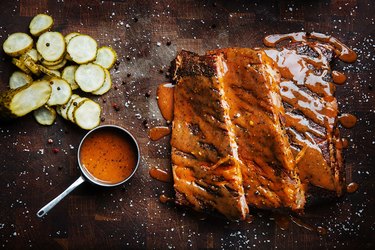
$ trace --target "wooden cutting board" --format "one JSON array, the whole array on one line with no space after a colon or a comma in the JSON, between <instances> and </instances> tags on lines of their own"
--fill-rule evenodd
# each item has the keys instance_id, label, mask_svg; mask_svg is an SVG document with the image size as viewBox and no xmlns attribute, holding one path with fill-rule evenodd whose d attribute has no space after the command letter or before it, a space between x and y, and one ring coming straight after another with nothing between
<instances>
[{"instance_id":1,"label":"wooden cutting board","mask_svg":"<svg viewBox=\"0 0 375 250\"><path fill-rule=\"evenodd\" d=\"M80 175L76 157L78 144L86 132L59 117L53 126L45 127L37 124L31 114L7 124L0 124L0 205L0 247L11 248L65 249L132 248L180 249L191 248L224 248L229 249L246 248L265 249L374 248L374 164L375 140L374 136L375 108L373 70L375 66L374 41L374 1L347 0L301 1L294 3L290 1L142 1L95 1L45 0L39 1L22 0L17 1L1 1L0 38L1 45L10 33L27 32L30 19L38 13L49 13L55 20L54 30L67 34L76 31L88 34L95 38L100 45L111 45L119 54L119 65L111 70L113 78L113 87L109 93L93 99L99 102L103 110L104 124L116 124L128 129L138 140L142 154L142 161L138 171L130 182L118 188L109 189L101 188L85 183L60 203L42 220L35 213L45 204L65 189ZM327 228L327 234L322 236L292 222L285 231L277 226L272 214L264 211L253 211L253 222L229 222L221 218L199 215L175 206L159 203L160 194L173 195L172 184L159 182L148 175L149 167L170 168L169 137L153 142L147 137L148 127L165 124L157 107L155 93L158 84L167 80L166 74L168 66L178 50L184 49L202 53L210 49L235 46L248 47L262 46L262 39L266 34L300 31L319 31L334 35L356 50L359 57L355 64L336 63L336 69L346 71L349 80L345 85L337 87L337 97L342 112L355 114L359 118L357 126L351 130L341 129L343 136L350 140L350 147L345 151L347 182L355 181L360 184L358 191L337 200L322 201L307 208L301 220L309 226ZM0 56L0 90L6 90L9 77L15 68L2 50ZM113 107L114 103L120 108L117 112Z\"/></svg>"}]
</instances>

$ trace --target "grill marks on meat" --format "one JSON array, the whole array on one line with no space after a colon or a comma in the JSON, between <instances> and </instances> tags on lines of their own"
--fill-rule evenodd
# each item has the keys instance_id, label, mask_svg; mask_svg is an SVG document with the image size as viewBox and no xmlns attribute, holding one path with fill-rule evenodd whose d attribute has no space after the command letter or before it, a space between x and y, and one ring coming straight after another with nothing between
<instances>
[{"instance_id":1,"label":"grill marks on meat","mask_svg":"<svg viewBox=\"0 0 375 250\"><path fill-rule=\"evenodd\" d=\"M264 45L271 47L278 47L261 50L234 48L209 51L204 57L185 51L180 52L172 65L172 75L177 85L174 94L174 117L171 142L174 183L177 203L190 206L199 211L206 210L219 212L231 219L243 219L248 211L248 205L263 208L289 207L294 210L302 209L305 203L305 190L309 184L322 188L316 194L323 194L325 190L335 191L339 197L342 193L344 181L341 138L337 127L338 117L338 105L334 96L335 86L332 82L330 63L336 56L345 62L353 62L357 59L355 52L333 37L317 33L298 33L270 35L264 39ZM292 41L283 46L279 44L287 40ZM342 80L334 80L339 84L346 80ZM308 192L318 191L315 187Z\"/></svg>"},{"instance_id":2,"label":"grill marks on meat","mask_svg":"<svg viewBox=\"0 0 375 250\"><path fill-rule=\"evenodd\" d=\"M206 210L219 212L231 219L244 219L248 210L242 184L241 163L237 158L237 147L233 146L234 142L233 135L228 124L227 105L221 97L221 87L216 75L216 56L199 56L193 53L182 51L175 60L175 75L177 82L174 94L174 118L172 126L172 135L171 139L174 185L176 192L176 203L189 206L199 211Z\"/></svg>"},{"instance_id":3,"label":"grill marks on meat","mask_svg":"<svg viewBox=\"0 0 375 250\"><path fill-rule=\"evenodd\" d=\"M261 51L237 48L213 51L202 57L182 50L175 60L174 75L177 84L174 94L174 119L172 127L172 161L177 203L190 206L197 210L215 210L231 218L243 218L248 210L246 203L252 206L263 208L288 207L295 209L302 209L305 202L304 195L286 135L281 122L284 112L278 92L278 76L272 66L272 61ZM195 157L184 157L185 153Z\"/></svg>"},{"instance_id":4,"label":"grill marks on meat","mask_svg":"<svg viewBox=\"0 0 375 250\"><path fill-rule=\"evenodd\" d=\"M337 126L338 110L337 100L334 96L335 87L331 80L331 72L330 63L335 55L335 48L329 44L324 44L317 42L311 42L305 41L301 38L299 41L277 49L265 49L265 53L276 62L280 71L282 78L280 85L280 92L286 111L285 120L289 138L291 139L292 148L295 156L301 179L305 184L309 183L315 186L334 191L341 196L343 185L343 164L341 154L341 149L335 147L336 140L341 140Z\"/></svg>"},{"instance_id":5,"label":"grill marks on meat","mask_svg":"<svg viewBox=\"0 0 375 250\"><path fill-rule=\"evenodd\" d=\"M229 117L232 122L239 158L244 163L242 167L243 183L245 190L247 203L258 208L269 208L288 207L295 210L303 208L305 202L304 195L288 140L281 119L284 115L284 110L279 93L279 84L280 78L273 66L273 62L261 51L243 48L231 48L208 52L212 54L223 55L224 61L220 64L224 65L220 72L224 72L219 79L222 83L224 93L224 97L229 105Z\"/></svg>"}]
</instances>

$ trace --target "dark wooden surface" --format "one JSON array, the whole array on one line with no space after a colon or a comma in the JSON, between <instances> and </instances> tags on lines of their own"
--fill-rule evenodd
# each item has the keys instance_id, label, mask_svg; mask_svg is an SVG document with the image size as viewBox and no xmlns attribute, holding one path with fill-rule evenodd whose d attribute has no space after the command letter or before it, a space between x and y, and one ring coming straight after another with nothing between
<instances>
[{"instance_id":1,"label":"dark wooden surface","mask_svg":"<svg viewBox=\"0 0 375 250\"><path fill-rule=\"evenodd\" d=\"M30 115L0 126L0 247L9 248L65 249L132 248L180 249L194 248L315 249L361 249L374 247L374 164L375 140L374 136L375 108L373 71L375 65L374 42L374 1L347 0L303 1L220 1L118 1L20 0L16 1L1 1L0 30L1 45L9 34L19 31L27 31L31 18L38 13L49 13L55 20L54 30L67 34L74 31L86 33L94 37L100 45L109 45L115 48L119 56L119 68L111 71L115 87L104 96L93 98L99 101L103 109L104 124L117 124L131 131L139 142L142 153L142 162L134 178L122 187L110 189L99 188L85 183L65 199L43 219L37 218L36 213L40 207L60 193L80 175L76 162L77 145L86 132L59 117L53 126L45 127L38 125ZM336 69L345 70L349 78L345 86L337 86L337 96L342 112L350 112L359 117L358 125L352 130L341 129L344 137L349 138L350 148L345 151L348 182L354 181L359 183L359 190L336 201L326 201L307 208L303 220L310 225L322 226L328 230L328 235L322 236L293 224L285 232L276 226L270 215L264 212L254 213L254 222L229 222L217 217L202 217L171 205L162 204L157 200L160 194L173 195L172 184L159 182L150 178L147 170L154 165L167 169L170 164L168 137L156 142L150 142L143 123L146 119L150 126L165 124L156 105L155 92L157 85L167 79L159 70L165 70L178 51L183 48L201 53L207 50L219 47L240 46L249 47L262 46L262 39L266 34L291 32L300 30L317 31L334 35L356 50L360 59L352 66L337 62ZM6 90L10 74L15 68L1 50L0 55L0 90ZM112 106L115 102L121 109L116 112ZM53 148L59 148L59 153L52 153ZM52 145L46 142L52 138ZM144 96L149 92L151 97Z\"/></svg>"}]
</instances>

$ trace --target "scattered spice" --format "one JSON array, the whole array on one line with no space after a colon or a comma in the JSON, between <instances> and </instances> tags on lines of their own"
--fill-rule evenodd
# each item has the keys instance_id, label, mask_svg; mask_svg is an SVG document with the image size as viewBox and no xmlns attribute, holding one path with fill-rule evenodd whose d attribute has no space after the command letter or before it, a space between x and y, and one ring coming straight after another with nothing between
<instances>
[{"instance_id":1,"label":"scattered spice","mask_svg":"<svg viewBox=\"0 0 375 250\"><path fill-rule=\"evenodd\" d=\"M327 234L327 229L320 226L318 226L317 229L318 234L323 236Z\"/></svg>"},{"instance_id":2,"label":"scattered spice","mask_svg":"<svg viewBox=\"0 0 375 250\"><path fill-rule=\"evenodd\" d=\"M143 120L143 122L142 123L145 128L149 128L148 121L147 120Z\"/></svg>"},{"instance_id":3,"label":"scattered spice","mask_svg":"<svg viewBox=\"0 0 375 250\"><path fill-rule=\"evenodd\" d=\"M126 57L126 60L130 61L131 59L131 58L128 54Z\"/></svg>"},{"instance_id":4,"label":"scattered spice","mask_svg":"<svg viewBox=\"0 0 375 250\"><path fill-rule=\"evenodd\" d=\"M212 24L211 27L213 29L215 29L217 27L216 24Z\"/></svg>"},{"instance_id":5,"label":"scattered spice","mask_svg":"<svg viewBox=\"0 0 375 250\"><path fill-rule=\"evenodd\" d=\"M131 73L127 73L127 77L130 77L131 75Z\"/></svg>"},{"instance_id":6,"label":"scattered spice","mask_svg":"<svg viewBox=\"0 0 375 250\"><path fill-rule=\"evenodd\" d=\"M53 138L52 140L51 138L47 140L48 144L52 144L53 142Z\"/></svg>"},{"instance_id":7,"label":"scattered spice","mask_svg":"<svg viewBox=\"0 0 375 250\"><path fill-rule=\"evenodd\" d=\"M105 121L105 117L101 117L100 119L102 123L103 122Z\"/></svg>"},{"instance_id":8,"label":"scattered spice","mask_svg":"<svg viewBox=\"0 0 375 250\"><path fill-rule=\"evenodd\" d=\"M136 17L133 18L134 22L138 22L138 18Z\"/></svg>"},{"instance_id":9,"label":"scattered spice","mask_svg":"<svg viewBox=\"0 0 375 250\"><path fill-rule=\"evenodd\" d=\"M170 46L171 45L171 41L169 39L166 43L167 46Z\"/></svg>"},{"instance_id":10,"label":"scattered spice","mask_svg":"<svg viewBox=\"0 0 375 250\"><path fill-rule=\"evenodd\" d=\"M164 72L163 68L160 68L159 71L159 73L163 74Z\"/></svg>"},{"instance_id":11,"label":"scattered spice","mask_svg":"<svg viewBox=\"0 0 375 250\"><path fill-rule=\"evenodd\" d=\"M116 60L115 64L114 65L114 69L117 71L119 67L120 61Z\"/></svg>"},{"instance_id":12,"label":"scattered spice","mask_svg":"<svg viewBox=\"0 0 375 250\"><path fill-rule=\"evenodd\" d=\"M151 96L151 91L149 91L145 93L145 97L148 98Z\"/></svg>"},{"instance_id":13,"label":"scattered spice","mask_svg":"<svg viewBox=\"0 0 375 250\"><path fill-rule=\"evenodd\" d=\"M117 103L113 103L112 106L115 110L115 111L119 111L120 109L120 108Z\"/></svg>"},{"instance_id":14,"label":"scattered spice","mask_svg":"<svg viewBox=\"0 0 375 250\"><path fill-rule=\"evenodd\" d=\"M106 99L103 98L102 101L104 103L106 103Z\"/></svg>"},{"instance_id":15,"label":"scattered spice","mask_svg":"<svg viewBox=\"0 0 375 250\"><path fill-rule=\"evenodd\" d=\"M56 154L57 153L60 151L58 148L54 148L53 147L52 152Z\"/></svg>"}]
</instances>

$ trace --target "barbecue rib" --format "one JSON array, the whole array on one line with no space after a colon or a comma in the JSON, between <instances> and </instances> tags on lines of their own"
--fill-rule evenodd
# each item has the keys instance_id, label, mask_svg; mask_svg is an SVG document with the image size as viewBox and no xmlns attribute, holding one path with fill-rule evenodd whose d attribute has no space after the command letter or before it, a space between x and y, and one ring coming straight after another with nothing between
<instances>
[{"instance_id":1,"label":"barbecue rib","mask_svg":"<svg viewBox=\"0 0 375 250\"><path fill-rule=\"evenodd\" d=\"M280 71L282 78L280 85L281 91L280 91L286 112L286 126L292 149L296 158L297 166L300 172L300 178L303 183L312 185L336 192L339 197L342 193L344 180L343 173L343 162L341 154L342 149L336 146L337 142L341 140L337 126L338 110L337 100L334 96L335 87L332 82L330 63L334 57L334 47L328 44L324 44L317 42L307 42L302 42L292 43L278 49L265 49L265 53L276 62Z\"/></svg>"},{"instance_id":2,"label":"barbecue rib","mask_svg":"<svg viewBox=\"0 0 375 250\"><path fill-rule=\"evenodd\" d=\"M219 212L231 219L244 219L248 211L242 184L241 163L237 158L237 150L229 122L227 105L222 98L222 89L217 78L217 62L215 56L199 56L193 53L181 51L175 60L175 77L177 84L174 91L174 116L171 141L174 184L176 192L176 200L178 204L190 206L198 211L206 210Z\"/></svg>"},{"instance_id":3,"label":"barbecue rib","mask_svg":"<svg viewBox=\"0 0 375 250\"><path fill-rule=\"evenodd\" d=\"M230 218L243 218L243 214L247 209L243 201L243 193L245 188L246 201L249 205L264 208L290 207L295 210L302 209L305 201L304 194L295 165L294 159L282 123L284 113L278 88L279 76L273 67L273 63L263 52L250 49L235 48L212 51L203 57L190 52L182 51L175 60L174 78L177 83L175 90L174 117L171 140L174 181L177 203L189 205L200 211L207 208L219 211ZM231 171L231 176L221 174L222 161L226 169ZM229 190L226 185L232 185ZM226 204L232 204L229 208Z\"/></svg>"},{"instance_id":4,"label":"barbecue rib","mask_svg":"<svg viewBox=\"0 0 375 250\"><path fill-rule=\"evenodd\" d=\"M282 121L284 116L284 111L279 93L279 86L280 76L273 66L274 62L267 57L263 51L241 48L230 48L207 52L211 54L222 55L225 72L221 78L225 97L229 105L229 115L233 125L239 158L246 166L242 169L243 181L247 203L258 208L268 208L289 207L295 210L302 209L304 205L304 195L288 140Z\"/></svg>"}]
</instances>

